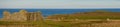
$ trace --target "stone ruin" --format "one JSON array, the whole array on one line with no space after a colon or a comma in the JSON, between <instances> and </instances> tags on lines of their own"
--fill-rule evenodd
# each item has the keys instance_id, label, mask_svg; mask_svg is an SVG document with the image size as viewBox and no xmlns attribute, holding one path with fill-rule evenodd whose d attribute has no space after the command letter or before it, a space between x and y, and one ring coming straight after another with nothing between
<instances>
[{"instance_id":1,"label":"stone ruin","mask_svg":"<svg viewBox=\"0 0 120 27\"><path fill-rule=\"evenodd\" d=\"M3 12L3 18L0 20L5 21L39 21L43 20L43 18L41 14L41 12L28 12L25 10L20 10L19 12L15 12L11 14L10 12L6 11Z\"/></svg>"}]
</instances>

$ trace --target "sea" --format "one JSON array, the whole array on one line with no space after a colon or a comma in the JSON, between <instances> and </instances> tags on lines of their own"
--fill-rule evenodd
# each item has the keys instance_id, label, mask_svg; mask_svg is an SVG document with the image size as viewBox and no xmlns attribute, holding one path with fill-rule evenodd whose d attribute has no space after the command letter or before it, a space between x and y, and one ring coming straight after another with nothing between
<instances>
[{"instance_id":1,"label":"sea","mask_svg":"<svg viewBox=\"0 0 120 27\"><path fill-rule=\"evenodd\" d=\"M44 17L45 17L56 14L70 14L80 12L90 12L98 10L108 11L113 12L120 12L120 8L103 8L101 9L0 9L0 18L4 17L3 16L3 12L6 10L11 13L11 14L15 12L19 12L21 10L25 10L29 12L36 12L40 11Z\"/></svg>"}]
</instances>

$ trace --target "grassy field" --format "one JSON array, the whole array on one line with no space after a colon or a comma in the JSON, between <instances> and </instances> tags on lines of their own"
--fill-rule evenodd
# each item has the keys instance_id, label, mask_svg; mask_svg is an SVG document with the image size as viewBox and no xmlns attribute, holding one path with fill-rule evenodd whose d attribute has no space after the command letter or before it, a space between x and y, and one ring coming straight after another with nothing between
<instances>
[{"instance_id":1,"label":"grassy field","mask_svg":"<svg viewBox=\"0 0 120 27\"><path fill-rule=\"evenodd\" d=\"M103 21L53 21L47 20L43 22L38 21L36 22L12 22L0 21L0 25L13 26L11 27L15 26L19 26L19 27L23 26L27 27L26 26L30 27L28 26L37 27L81 27L81 25L89 25L95 23L103 23ZM104 22L105 22L105 21L104 20Z\"/></svg>"}]
</instances>

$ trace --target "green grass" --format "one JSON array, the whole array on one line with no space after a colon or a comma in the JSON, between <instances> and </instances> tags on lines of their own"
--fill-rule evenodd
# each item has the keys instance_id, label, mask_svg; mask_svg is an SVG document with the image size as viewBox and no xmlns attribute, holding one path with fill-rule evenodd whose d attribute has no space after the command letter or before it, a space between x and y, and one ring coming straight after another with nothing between
<instances>
[{"instance_id":1,"label":"green grass","mask_svg":"<svg viewBox=\"0 0 120 27\"><path fill-rule=\"evenodd\" d=\"M70 27L79 26L85 24L90 24L98 22L102 22L100 21L95 21L91 22L93 21L89 22L85 22L77 21L77 23L76 23L73 21L49 21L39 22L41 21L33 22L10 22L4 21L0 21L0 25L14 25L19 24L17 25L21 24L25 25L28 24L33 25L37 25L39 27Z\"/></svg>"}]
</instances>

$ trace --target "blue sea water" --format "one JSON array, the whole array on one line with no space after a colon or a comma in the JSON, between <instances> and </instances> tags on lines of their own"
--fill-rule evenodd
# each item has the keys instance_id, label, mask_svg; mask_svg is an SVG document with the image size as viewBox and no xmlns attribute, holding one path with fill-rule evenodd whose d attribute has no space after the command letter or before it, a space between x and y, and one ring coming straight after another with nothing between
<instances>
[{"instance_id":1,"label":"blue sea water","mask_svg":"<svg viewBox=\"0 0 120 27\"><path fill-rule=\"evenodd\" d=\"M116 8L118 9L23 9L29 12L34 12L41 11L41 12L43 16L47 16L57 14L70 14L78 12L87 12L99 10L103 10L113 12L120 12L120 8ZM0 9L0 18L4 17L3 16L3 11L7 10L8 11L11 13L18 12L22 9Z\"/></svg>"}]
</instances>

